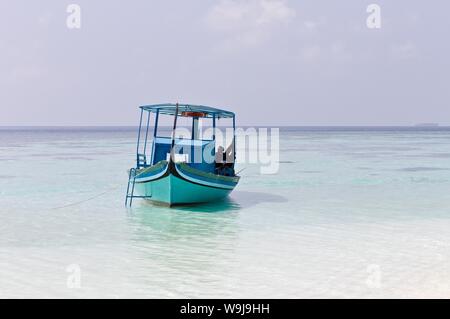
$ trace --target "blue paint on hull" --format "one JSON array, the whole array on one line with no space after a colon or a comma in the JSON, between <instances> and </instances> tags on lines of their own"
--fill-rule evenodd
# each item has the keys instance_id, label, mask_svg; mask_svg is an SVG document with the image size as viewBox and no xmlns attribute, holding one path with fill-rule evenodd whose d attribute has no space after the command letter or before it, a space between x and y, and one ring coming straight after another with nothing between
<instances>
[{"instance_id":1,"label":"blue paint on hull","mask_svg":"<svg viewBox=\"0 0 450 319\"><path fill-rule=\"evenodd\" d=\"M201 203L216 201L228 196L238 183L239 177L225 177L216 175L211 173L207 174L197 170L189 168L182 164L176 164L163 161L155 165L155 168L151 167L142 171L136 181L136 190L139 195L148 197L149 200L170 205Z\"/></svg>"},{"instance_id":2,"label":"blue paint on hull","mask_svg":"<svg viewBox=\"0 0 450 319\"><path fill-rule=\"evenodd\" d=\"M170 205L182 204L203 203L221 199L227 196L231 193L232 189L221 189L204 186L192 183L174 176L171 174L155 181L136 185L139 194L145 196L152 196L148 200L164 203Z\"/></svg>"}]
</instances>

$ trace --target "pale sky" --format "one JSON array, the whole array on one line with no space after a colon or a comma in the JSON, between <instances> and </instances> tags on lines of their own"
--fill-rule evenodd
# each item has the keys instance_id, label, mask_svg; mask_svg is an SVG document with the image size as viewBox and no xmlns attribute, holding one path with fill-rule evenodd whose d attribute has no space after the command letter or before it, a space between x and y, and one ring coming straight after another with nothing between
<instances>
[{"instance_id":1,"label":"pale sky","mask_svg":"<svg viewBox=\"0 0 450 319\"><path fill-rule=\"evenodd\" d=\"M238 125L407 125L426 122L436 122L450 126L450 34L450 1L307 0L215 0L178 1L46 0L1 0L0 5L0 125L136 125L139 105L166 102L180 102L221 107L237 112ZM381 29L368 29L366 6L375 2L381 6ZM73 2L81 6L81 29L68 29L66 7Z\"/></svg>"}]
</instances>

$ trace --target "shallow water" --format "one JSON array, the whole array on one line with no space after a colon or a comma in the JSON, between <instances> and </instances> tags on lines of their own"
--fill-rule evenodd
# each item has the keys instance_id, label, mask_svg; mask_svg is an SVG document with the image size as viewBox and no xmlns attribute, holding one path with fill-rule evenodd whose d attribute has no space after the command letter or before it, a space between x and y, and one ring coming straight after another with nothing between
<instances>
[{"instance_id":1,"label":"shallow water","mask_svg":"<svg viewBox=\"0 0 450 319\"><path fill-rule=\"evenodd\" d=\"M132 128L47 129L0 129L0 297L276 297L450 297L450 129L289 128L281 131L280 172L275 175L260 175L258 165L239 165L244 169L239 186L228 200L214 204L169 209L136 200L132 209L126 209L123 204L127 179L126 170L133 165L135 132ZM73 287L74 273L81 281Z\"/></svg>"}]
</instances>

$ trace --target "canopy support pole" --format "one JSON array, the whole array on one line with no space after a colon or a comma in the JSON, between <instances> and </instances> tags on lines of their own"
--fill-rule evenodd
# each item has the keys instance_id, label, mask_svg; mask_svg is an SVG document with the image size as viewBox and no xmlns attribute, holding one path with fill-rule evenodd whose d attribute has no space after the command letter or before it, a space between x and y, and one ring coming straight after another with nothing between
<instances>
[{"instance_id":1,"label":"canopy support pole","mask_svg":"<svg viewBox=\"0 0 450 319\"><path fill-rule=\"evenodd\" d=\"M213 139L215 142L216 132L216 114L213 114Z\"/></svg>"},{"instance_id":2,"label":"canopy support pole","mask_svg":"<svg viewBox=\"0 0 450 319\"><path fill-rule=\"evenodd\" d=\"M156 114L154 129L154 133L153 136L155 139L157 135L157 130L159 118L159 109L157 109Z\"/></svg>"},{"instance_id":3,"label":"canopy support pole","mask_svg":"<svg viewBox=\"0 0 450 319\"><path fill-rule=\"evenodd\" d=\"M154 144L156 139L157 133L158 124L159 118L159 109L157 109L156 112L154 127L153 138L152 150L151 152L150 165L154 165Z\"/></svg>"},{"instance_id":4,"label":"canopy support pole","mask_svg":"<svg viewBox=\"0 0 450 319\"><path fill-rule=\"evenodd\" d=\"M140 120L138 134L137 144L136 153L136 166L138 169L139 165L139 152L140 140L142 124L143 113L143 109L141 108Z\"/></svg>"},{"instance_id":5,"label":"canopy support pole","mask_svg":"<svg viewBox=\"0 0 450 319\"><path fill-rule=\"evenodd\" d=\"M197 117L193 117L192 128L192 140L194 140L198 139L199 135L199 118Z\"/></svg>"},{"instance_id":6,"label":"canopy support pole","mask_svg":"<svg viewBox=\"0 0 450 319\"><path fill-rule=\"evenodd\" d=\"M178 113L179 109L179 105L177 102L176 106L174 119L172 135L172 141L171 146L170 157L172 162L175 162L174 154L175 138L175 134L177 123Z\"/></svg>"},{"instance_id":7,"label":"canopy support pole","mask_svg":"<svg viewBox=\"0 0 450 319\"><path fill-rule=\"evenodd\" d=\"M151 112L148 112L147 123L145 139L144 150L144 156L146 156L146 152L148 137L149 128L149 124Z\"/></svg>"},{"instance_id":8,"label":"canopy support pole","mask_svg":"<svg viewBox=\"0 0 450 319\"><path fill-rule=\"evenodd\" d=\"M236 128L235 115L233 115L233 167L236 161Z\"/></svg>"}]
</instances>

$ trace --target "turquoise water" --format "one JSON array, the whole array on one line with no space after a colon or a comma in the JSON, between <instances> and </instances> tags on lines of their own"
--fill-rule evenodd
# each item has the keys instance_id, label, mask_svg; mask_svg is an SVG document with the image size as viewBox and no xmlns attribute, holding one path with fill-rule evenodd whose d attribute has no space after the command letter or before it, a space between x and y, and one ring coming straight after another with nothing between
<instances>
[{"instance_id":1,"label":"turquoise water","mask_svg":"<svg viewBox=\"0 0 450 319\"><path fill-rule=\"evenodd\" d=\"M133 165L135 132L132 128L88 129L0 129L0 297L194 297L288 297L450 297L450 129L440 128L421 129L315 128L281 129L280 172L275 175L260 175L258 165L239 164L243 170L241 182L229 200L216 204L170 209L137 200L131 210L123 206L127 178L126 170ZM77 286L70 285L73 268L77 268Z\"/></svg>"}]
</instances>

